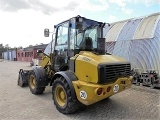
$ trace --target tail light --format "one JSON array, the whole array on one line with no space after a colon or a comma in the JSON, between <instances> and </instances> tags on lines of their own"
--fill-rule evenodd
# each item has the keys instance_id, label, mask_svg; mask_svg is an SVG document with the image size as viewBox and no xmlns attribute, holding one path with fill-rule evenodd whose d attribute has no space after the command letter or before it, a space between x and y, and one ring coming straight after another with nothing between
<instances>
[{"instance_id":1,"label":"tail light","mask_svg":"<svg viewBox=\"0 0 160 120\"><path fill-rule=\"evenodd\" d=\"M97 91L97 95L101 95L103 91L103 89L102 88L98 88Z\"/></svg>"},{"instance_id":2,"label":"tail light","mask_svg":"<svg viewBox=\"0 0 160 120\"><path fill-rule=\"evenodd\" d=\"M106 91L109 92L110 92L111 88L110 86L109 86Z\"/></svg>"}]
</instances>

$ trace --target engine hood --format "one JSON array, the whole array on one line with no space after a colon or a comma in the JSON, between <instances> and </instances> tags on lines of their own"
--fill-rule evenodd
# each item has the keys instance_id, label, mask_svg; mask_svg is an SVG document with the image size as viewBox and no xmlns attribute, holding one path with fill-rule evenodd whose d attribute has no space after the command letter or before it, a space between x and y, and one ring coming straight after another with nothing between
<instances>
[{"instance_id":1,"label":"engine hood","mask_svg":"<svg viewBox=\"0 0 160 120\"><path fill-rule=\"evenodd\" d=\"M100 64L105 64L118 63L122 63L127 62L127 63L129 62L124 59L120 57L112 55L106 55L108 54L104 55L99 55L95 54L92 52L81 51L79 54L79 56L82 60L87 61L95 65Z\"/></svg>"},{"instance_id":2,"label":"engine hood","mask_svg":"<svg viewBox=\"0 0 160 120\"><path fill-rule=\"evenodd\" d=\"M98 83L99 80L98 73L99 75L98 71L100 70L98 70L101 65L114 64L112 65L116 64L127 63L130 63L122 58L116 56L110 55L98 55L91 52L81 51L76 59L75 64L75 73L79 80L86 81L94 83Z\"/></svg>"}]
</instances>

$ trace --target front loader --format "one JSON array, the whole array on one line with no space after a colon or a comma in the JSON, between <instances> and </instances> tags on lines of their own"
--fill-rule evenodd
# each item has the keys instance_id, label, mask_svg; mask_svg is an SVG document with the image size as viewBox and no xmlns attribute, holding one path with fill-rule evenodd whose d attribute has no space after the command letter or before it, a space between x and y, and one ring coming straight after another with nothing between
<instances>
[{"instance_id":1,"label":"front loader","mask_svg":"<svg viewBox=\"0 0 160 120\"><path fill-rule=\"evenodd\" d=\"M77 16L70 19L60 23L54 26L55 30L52 34L52 40L51 45L50 43L51 48L49 53L44 53L42 62L40 66L33 66L31 70L27 72L28 85L32 94L40 94L44 92L46 86L52 86L52 94L55 105L58 111L65 114L72 113L88 105L90 105L107 98L128 88L131 86L133 77L131 75L131 66L129 62L117 56L106 53L105 48L105 40L103 37L103 29L106 23L99 22L85 18L80 16ZM45 37L49 37L49 29L45 29L44 32Z\"/></svg>"}]
</instances>

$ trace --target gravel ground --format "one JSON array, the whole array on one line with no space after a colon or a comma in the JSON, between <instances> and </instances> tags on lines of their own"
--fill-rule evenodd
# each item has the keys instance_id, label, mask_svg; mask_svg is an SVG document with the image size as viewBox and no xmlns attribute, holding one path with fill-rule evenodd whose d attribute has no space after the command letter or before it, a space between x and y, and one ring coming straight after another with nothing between
<instances>
[{"instance_id":1,"label":"gravel ground","mask_svg":"<svg viewBox=\"0 0 160 120\"><path fill-rule=\"evenodd\" d=\"M0 120L57 120L91 120L89 119L96 120L118 120L122 119L131 120L160 120L160 89L152 89L148 87L140 86L132 86L132 88L115 95L106 100L101 101L97 103L87 107L86 110L76 112L75 114L66 115L59 113L53 103L51 91L51 87L47 87L43 95L32 95L28 87L20 88L17 84L18 72L20 68L27 69L27 70L31 69L28 62L5 61L0 60Z\"/></svg>"}]
</instances>

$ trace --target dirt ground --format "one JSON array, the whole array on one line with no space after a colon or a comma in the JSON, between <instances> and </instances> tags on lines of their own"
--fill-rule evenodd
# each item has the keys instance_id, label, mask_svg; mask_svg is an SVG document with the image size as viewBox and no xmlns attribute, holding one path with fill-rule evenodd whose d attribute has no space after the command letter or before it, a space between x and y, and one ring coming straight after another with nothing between
<instances>
[{"instance_id":1,"label":"dirt ground","mask_svg":"<svg viewBox=\"0 0 160 120\"><path fill-rule=\"evenodd\" d=\"M32 95L28 87L20 88L22 87L17 86L18 72L20 68L27 69L31 69L28 62L5 61L0 60L0 120L91 120L118 120L122 119L131 120L160 120L160 89L152 89L148 87L140 86L132 86L132 88L115 95L106 100L97 103L87 107L85 110L76 112L75 114L66 115L59 113L53 103L51 91L51 87L48 86L45 91L43 95Z\"/></svg>"}]
</instances>

